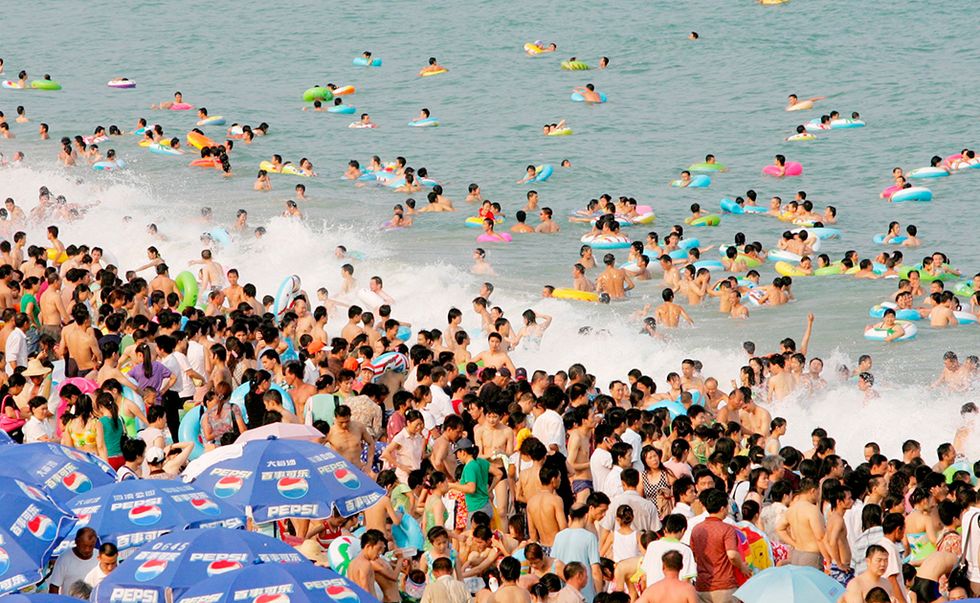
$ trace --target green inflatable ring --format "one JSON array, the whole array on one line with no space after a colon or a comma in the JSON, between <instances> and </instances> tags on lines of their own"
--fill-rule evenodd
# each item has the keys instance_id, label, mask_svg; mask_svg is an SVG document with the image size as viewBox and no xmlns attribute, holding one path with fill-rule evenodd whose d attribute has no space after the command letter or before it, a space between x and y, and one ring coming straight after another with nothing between
<instances>
[{"instance_id":1,"label":"green inflatable ring","mask_svg":"<svg viewBox=\"0 0 980 603\"><path fill-rule=\"evenodd\" d=\"M574 71L581 70L589 70L592 68L587 64L580 61L563 61L560 65L562 70L570 70Z\"/></svg>"},{"instance_id":2,"label":"green inflatable ring","mask_svg":"<svg viewBox=\"0 0 980 603\"><path fill-rule=\"evenodd\" d=\"M181 293L181 301L177 309L180 312L189 307L193 307L196 303L198 299L198 284L193 274L187 270L179 273L175 280L176 289Z\"/></svg>"},{"instance_id":3,"label":"green inflatable ring","mask_svg":"<svg viewBox=\"0 0 980 603\"><path fill-rule=\"evenodd\" d=\"M331 101L333 98L333 93L329 88L318 86L307 89L304 93L302 98L306 102L312 102L316 100L327 101Z\"/></svg>"},{"instance_id":4,"label":"green inflatable ring","mask_svg":"<svg viewBox=\"0 0 980 603\"><path fill-rule=\"evenodd\" d=\"M35 89L56 91L57 90L61 90L62 86L58 82L51 80L33 80L30 84L31 88Z\"/></svg>"}]
</instances>

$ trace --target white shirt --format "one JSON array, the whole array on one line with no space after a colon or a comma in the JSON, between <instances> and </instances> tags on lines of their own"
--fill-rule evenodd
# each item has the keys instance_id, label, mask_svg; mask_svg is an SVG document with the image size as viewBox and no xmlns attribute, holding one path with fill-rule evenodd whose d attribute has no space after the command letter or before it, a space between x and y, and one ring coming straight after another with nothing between
<instances>
[{"instance_id":1,"label":"white shirt","mask_svg":"<svg viewBox=\"0 0 980 603\"><path fill-rule=\"evenodd\" d=\"M682 502L677 502L672 511L673 514L679 514L683 516L688 520L694 519L695 515L692 509L689 504Z\"/></svg>"},{"instance_id":2,"label":"white shirt","mask_svg":"<svg viewBox=\"0 0 980 603\"><path fill-rule=\"evenodd\" d=\"M180 352L175 351L171 356L175 359L179 367L180 377L177 382L181 385L177 392L181 398L190 398L194 397L196 391L196 387L191 377L186 372L193 369L187 356Z\"/></svg>"},{"instance_id":3,"label":"white shirt","mask_svg":"<svg viewBox=\"0 0 980 603\"><path fill-rule=\"evenodd\" d=\"M547 449L553 444L557 445L558 449L563 455L567 456L567 452L564 423L562 417L555 410L547 409L540 415L536 417L532 431L532 435L543 443Z\"/></svg>"},{"instance_id":4,"label":"white shirt","mask_svg":"<svg viewBox=\"0 0 980 603\"><path fill-rule=\"evenodd\" d=\"M88 585L94 589L97 586L109 575L103 572L98 562L95 567L85 576L84 580Z\"/></svg>"},{"instance_id":5,"label":"white shirt","mask_svg":"<svg viewBox=\"0 0 980 603\"><path fill-rule=\"evenodd\" d=\"M632 466L639 471L643 472L642 461L640 456L642 449L642 436L638 433L629 428L627 428L625 432L621 435L621 441L632 446Z\"/></svg>"},{"instance_id":6,"label":"white shirt","mask_svg":"<svg viewBox=\"0 0 980 603\"><path fill-rule=\"evenodd\" d=\"M693 580L697 574L697 567L691 548L682 542L670 539L661 539L649 543L641 563L641 567L646 575L646 583L648 587L664 578L662 559L667 552L676 551L681 554L683 563L679 578L683 580Z\"/></svg>"},{"instance_id":7,"label":"white shirt","mask_svg":"<svg viewBox=\"0 0 980 603\"><path fill-rule=\"evenodd\" d=\"M318 368L309 357L304 364L304 370L303 381L308 384L315 385L316 382L320 375Z\"/></svg>"},{"instance_id":8,"label":"white shirt","mask_svg":"<svg viewBox=\"0 0 980 603\"><path fill-rule=\"evenodd\" d=\"M98 567L98 555L96 549L89 560L83 560L77 557L72 548L60 555L56 561L48 585L58 587L61 594L67 595L69 589L75 582L84 580L92 569Z\"/></svg>"},{"instance_id":9,"label":"white shirt","mask_svg":"<svg viewBox=\"0 0 980 603\"><path fill-rule=\"evenodd\" d=\"M858 499L853 501L853 507L845 511L843 519L847 533L847 538L849 546L853 551L857 539L863 531L862 526L862 515L865 504L862 500ZM857 560L852 558L852 565Z\"/></svg>"},{"instance_id":10,"label":"white shirt","mask_svg":"<svg viewBox=\"0 0 980 603\"><path fill-rule=\"evenodd\" d=\"M599 448L596 448L590 458L590 470L594 489L599 489L604 483L607 476L612 468L612 461L610 451Z\"/></svg>"},{"instance_id":11,"label":"white shirt","mask_svg":"<svg viewBox=\"0 0 980 603\"><path fill-rule=\"evenodd\" d=\"M27 443L42 441L42 438L46 437L48 441L56 441L55 434L55 425L52 419L44 421L39 420L32 415L23 426L24 442Z\"/></svg>"},{"instance_id":12,"label":"white shirt","mask_svg":"<svg viewBox=\"0 0 980 603\"><path fill-rule=\"evenodd\" d=\"M620 506L625 505L631 507L634 513L634 520L631 526L635 531L659 531L661 527L657 505L642 496L635 490L626 490L611 498L609 509L598 525L603 529L612 532L616 527L616 514Z\"/></svg>"},{"instance_id":13,"label":"white shirt","mask_svg":"<svg viewBox=\"0 0 980 603\"><path fill-rule=\"evenodd\" d=\"M965 510L962 519L962 523L961 554L965 555L965 561L969 563L968 579L972 582L976 582L980 583L980 523L980 509L974 506ZM965 549L969 544L969 550Z\"/></svg>"},{"instance_id":14,"label":"white shirt","mask_svg":"<svg viewBox=\"0 0 980 603\"><path fill-rule=\"evenodd\" d=\"M876 544L885 548L888 553L888 562L886 570L883 576L887 581L890 576L895 576L901 592L902 601L909 601L908 594L902 572L902 561L903 555L897 544L886 538L884 538ZM971 563L970 570L971 576L974 571L974 567ZM971 547L976 552L976 547L972 546L971 540Z\"/></svg>"},{"instance_id":15,"label":"white shirt","mask_svg":"<svg viewBox=\"0 0 980 603\"><path fill-rule=\"evenodd\" d=\"M180 397L183 386L183 382L188 379L176 357L176 353L172 353L166 357L160 358L159 362L165 366L169 370L171 374L175 376L175 381L168 391L175 391Z\"/></svg>"},{"instance_id":16,"label":"white shirt","mask_svg":"<svg viewBox=\"0 0 980 603\"><path fill-rule=\"evenodd\" d=\"M612 468L607 475L603 483L598 486L598 490L604 493L611 499L623 492L623 486L621 478L622 471L623 469L617 465Z\"/></svg>"},{"instance_id":17,"label":"white shirt","mask_svg":"<svg viewBox=\"0 0 980 603\"><path fill-rule=\"evenodd\" d=\"M14 361L16 367L26 366L28 361L26 334L19 328L14 328L9 334L5 344L4 370L12 375L13 371L10 368L10 363Z\"/></svg>"},{"instance_id":18,"label":"white shirt","mask_svg":"<svg viewBox=\"0 0 980 603\"><path fill-rule=\"evenodd\" d=\"M437 385L433 384L430 389L432 399L430 403L427 407L432 414L435 424L441 427L446 417L454 413L450 397L443 388Z\"/></svg>"},{"instance_id":19,"label":"white shirt","mask_svg":"<svg viewBox=\"0 0 980 603\"><path fill-rule=\"evenodd\" d=\"M204 376L207 374L205 356L205 346L197 342L189 340L186 355L186 357L191 368L200 375Z\"/></svg>"}]
</instances>

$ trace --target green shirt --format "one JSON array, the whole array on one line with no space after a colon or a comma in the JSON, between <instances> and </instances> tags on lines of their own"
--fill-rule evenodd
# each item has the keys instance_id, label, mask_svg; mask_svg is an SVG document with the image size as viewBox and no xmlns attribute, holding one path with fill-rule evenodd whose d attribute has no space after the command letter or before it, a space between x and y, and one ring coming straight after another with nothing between
<instances>
[{"instance_id":1,"label":"green shirt","mask_svg":"<svg viewBox=\"0 0 980 603\"><path fill-rule=\"evenodd\" d=\"M481 458L475 458L467 463L464 467L461 475L460 484L476 483L476 489L474 493L470 494L464 494L468 512L472 513L485 507L489 502L488 488L490 464L488 460Z\"/></svg>"},{"instance_id":2,"label":"green shirt","mask_svg":"<svg viewBox=\"0 0 980 603\"><path fill-rule=\"evenodd\" d=\"M40 325L38 318L40 310L38 301L34 295L29 293L22 295L20 307L21 312L26 312L29 304L33 304L32 310L30 315L31 325L36 326Z\"/></svg>"}]
</instances>

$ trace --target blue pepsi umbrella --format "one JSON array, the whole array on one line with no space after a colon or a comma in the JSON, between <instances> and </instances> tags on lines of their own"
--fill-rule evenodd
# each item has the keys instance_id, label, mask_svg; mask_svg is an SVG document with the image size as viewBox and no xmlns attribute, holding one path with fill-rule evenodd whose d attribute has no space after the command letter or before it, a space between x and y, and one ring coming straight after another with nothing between
<instances>
[{"instance_id":1,"label":"blue pepsi umbrella","mask_svg":"<svg viewBox=\"0 0 980 603\"><path fill-rule=\"evenodd\" d=\"M245 527L245 518L240 509L221 501L217 501L197 487L172 480L127 480L94 489L71 500L68 507L79 517L78 527L92 527L103 542L115 542L120 552L120 558L125 559L131 554L130 550L152 541L169 532L195 528L219 527L236 528Z\"/></svg>"},{"instance_id":2,"label":"blue pepsi umbrella","mask_svg":"<svg viewBox=\"0 0 980 603\"><path fill-rule=\"evenodd\" d=\"M330 448L313 442L275 439L248 442L244 445L240 457L218 461L200 474L192 483L219 499L243 508L250 507L254 521L261 523L287 518L323 518L331 516L334 508L343 516L349 517L376 504L384 494L384 490L353 465Z\"/></svg>"},{"instance_id":3,"label":"blue pepsi umbrella","mask_svg":"<svg viewBox=\"0 0 980 603\"><path fill-rule=\"evenodd\" d=\"M13 477L38 486L51 496L55 501L63 506L76 496L90 491L94 488L114 483L116 479L116 473L106 462L94 455L54 443L38 442L14 446L0 446L0 475Z\"/></svg>"},{"instance_id":4,"label":"blue pepsi umbrella","mask_svg":"<svg viewBox=\"0 0 980 603\"><path fill-rule=\"evenodd\" d=\"M11 438L7 432L0 430L0 446L4 446L13 444L17 443Z\"/></svg>"},{"instance_id":5,"label":"blue pepsi umbrella","mask_svg":"<svg viewBox=\"0 0 980 603\"><path fill-rule=\"evenodd\" d=\"M211 577L238 570L251 565L263 563L311 563L294 548L277 539L254 532L221 528L188 530L170 533L159 538L135 551L125 562L121 564L94 590L91 601L95 603L108 603L124 600L127 593L140 592L139 600L145 601L153 597L159 601L169 600L164 591L171 588L173 599L179 598L189 588Z\"/></svg>"},{"instance_id":6,"label":"blue pepsi umbrella","mask_svg":"<svg viewBox=\"0 0 980 603\"><path fill-rule=\"evenodd\" d=\"M772 567L754 575L735 592L734 596L744 603L768 603L776 601L783 603L836 603L845 591L844 587L824 573L811 567L787 565L779 567Z\"/></svg>"},{"instance_id":7,"label":"blue pepsi umbrella","mask_svg":"<svg viewBox=\"0 0 980 603\"><path fill-rule=\"evenodd\" d=\"M187 590L177 603L378 603L376 598L351 581L331 570L309 563L305 564L266 564L250 566L242 570L211 578Z\"/></svg>"},{"instance_id":8,"label":"blue pepsi umbrella","mask_svg":"<svg viewBox=\"0 0 980 603\"><path fill-rule=\"evenodd\" d=\"M79 603L78 599L66 595L41 593L33 593L31 594L12 594L8 595L3 599L4 603Z\"/></svg>"},{"instance_id":9,"label":"blue pepsi umbrella","mask_svg":"<svg viewBox=\"0 0 980 603\"><path fill-rule=\"evenodd\" d=\"M70 534L78 519L58 505L39 488L9 477L0 477L0 594L9 593L40 582L44 577L47 566L57 545Z\"/></svg>"}]
</instances>

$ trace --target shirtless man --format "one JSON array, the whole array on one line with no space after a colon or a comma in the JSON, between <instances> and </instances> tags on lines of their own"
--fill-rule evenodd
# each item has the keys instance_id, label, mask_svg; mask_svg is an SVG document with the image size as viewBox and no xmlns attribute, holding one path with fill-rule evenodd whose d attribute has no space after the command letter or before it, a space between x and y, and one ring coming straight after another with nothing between
<instances>
[{"instance_id":1,"label":"shirtless man","mask_svg":"<svg viewBox=\"0 0 980 603\"><path fill-rule=\"evenodd\" d=\"M747 319L749 316L749 310L747 306L742 303L742 294L736 288L730 291L730 306L729 315L734 319Z\"/></svg>"},{"instance_id":2,"label":"shirtless man","mask_svg":"<svg viewBox=\"0 0 980 603\"><path fill-rule=\"evenodd\" d=\"M743 428L743 432L747 434L760 434L768 438L770 434L772 418L770 413L765 409L756 404L752 396L752 390L747 387L739 387L742 397L743 405L739 412L740 422Z\"/></svg>"},{"instance_id":3,"label":"shirtless man","mask_svg":"<svg viewBox=\"0 0 980 603\"><path fill-rule=\"evenodd\" d=\"M381 557L387 546L385 535L381 531L374 529L369 529L361 537L361 552L350 562L347 577L366 591L372 594L376 592L376 585L381 588L384 594L384 603L392 603L400 599L397 587L394 588L394 594L390 593L390 584L384 583L397 581L397 572L393 572L390 566Z\"/></svg>"},{"instance_id":4,"label":"shirtless man","mask_svg":"<svg viewBox=\"0 0 980 603\"><path fill-rule=\"evenodd\" d=\"M156 265L156 277L150 281L148 288L150 292L159 291L163 293L165 299L172 293L177 292L175 281L170 278L168 266L163 263Z\"/></svg>"},{"instance_id":5,"label":"shirtless man","mask_svg":"<svg viewBox=\"0 0 980 603\"><path fill-rule=\"evenodd\" d=\"M69 324L62 330L60 344L62 354L74 361L78 376L86 376L97 369L102 359L98 344L91 325L91 316L87 308L82 304L76 304L72 310L73 324Z\"/></svg>"},{"instance_id":6,"label":"shirtless man","mask_svg":"<svg viewBox=\"0 0 980 603\"><path fill-rule=\"evenodd\" d=\"M516 368L506 352L501 349L503 338L498 332L491 332L488 336L488 341L489 349L480 353L471 360L478 364L482 359L484 366L499 369L506 366L512 374L516 372Z\"/></svg>"},{"instance_id":7,"label":"shirtless man","mask_svg":"<svg viewBox=\"0 0 980 603\"><path fill-rule=\"evenodd\" d=\"M452 451L453 446L464 434L464 426L460 416L454 414L446 417L441 427L442 432L432 445L432 450L429 458L435 471L442 471L451 482L455 482L456 469L458 462L455 455Z\"/></svg>"},{"instance_id":8,"label":"shirtless man","mask_svg":"<svg viewBox=\"0 0 980 603\"><path fill-rule=\"evenodd\" d=\"M229 308L236 309L241 302L244 301L243 287L239 283L239 273L237 269L232 268L227 271L227 276L228 286L223 291L229 303Z\"/></svg>"},{"instance_id":9,"label":"shirtless man","mask_svg":"<svg viewBox=\"0 0 980 603\"><path fill-rule=\"evenodd\" d=\"M532 601L530 594L527 588L518 585L518 581L521 577L521 562L514 558L510 557L506 557L499 562L499 569L502 583L498 589L490 595L486 603L531 603Z\"/></svg>"},{"instance_id":10,"label":"shirtless man","mask_svg":"<svg viewBox=\"0 0 980 603\"><path fill-rule=\"evenodd\" d=\"M335 411L335 421L327 437L327 442L336 452L366 473L371 474L371 462L363 462L360 457L366 445L368 450L374 450L375 440L363 424L352 420L350 407L341 404Z\"/></svg>"},{"instance_id":11,"label":"shirtless man","mask_svg":"<svg viewBox=\"0 0 980 603\"><path fill-rule=\"evenodd\" d=\"M541 222L535 229L535 232L540 233L554 234L560 231L560 226L553 219L553 213L552 209L548 207L545 207L540 210L539 215Z\"/></svg>"},{"instance_id":12,"label":"shirtless man","mask_svg":"<svg viewBox=\"0 0 980 603\"><path fill-rule=\"evenodd\" d=\"M210 249L206 249L201 251L201 260L192 260L188 265L202 265L203 267L200 273L200 291L208 292L212 289L220 289L224 281L223 267L212 259L212 253Z\"/></svg>"},{"instance_id":13,"label":"shirtless man","mask_svg":"<svg viewBox=\"0 0 980 603\"><path fill-rule=\"evenodd\" d=\"M636 603L697 603L699 599L696 589L689 580L681 580L679 576L683 566L683 558L680 552L673 549L663 554L662 561L663 579L653 583L646 589Z\"/></svg>"},{"instance_id":14,"label":"shirtless man","mask_svg":"<svg viewBox=\"0 0 980 603\"><path fill-rule=\"evenodd\" d=\"M531 190L526 194L527 202L523 209L526 212L538 211L538 207L539 197L537 191Z\"/></svg>"},{"instance_id":15,"label":"shirtless man","mask_svg":"<svg viewBox=\"0 0 980 603\"><path fill-rule=\"evenodd\" d=\"M828 488L822 500L830 505L830 511L827 517L827 529L824 540L824 544L828 553L830 561L829 570L830 575L844 587L854 576L851 566L851 549L849 545L846 525L844 519L844 513L853 506L853 499L850 491L842 486L836 485Z\"/></svg>"},{"instance_id":16,"label":"shirtless man","mask_svg":"<svg viewBox=\"0 0 980 603\"><path fill-rule=\"evenodd\" d=\"M590 468L590 445L593 426L589 411L587 406L580 406L572 414L573 427L568 432L568 441L567 445L568 453L567 459L570 474L569 478L572 485L572 490L576 497L576 504L584 504L594 488Z\"/></svg>"},{"instance_id":17,"label":"shirtless man","mask_svg":"<svg viewBox=\"0 0 980 603\"><path fill-rule=\"evenodd\" d=\"M348 321L341 331L341 337L349 342L352 342L356 336L365 333L360 325L363 312L359 306L353 305L348 308Z\"/></svg>"},{"instance_id":18,"label":"shirtless man","mask_svg":"<svg viewBox=\"0 0 980 603\"><path fill-rule=\"evenodd\" d=\"M57 341L61 341L61 333L62 325L68 322L70 317L61 298L61 279L56 273L52 273L47 276L48 287L41 296L40 307L41 333L49 335Z\"/></svg>"},{"instance_id":19,"label":"shirtless man","mask_svg":"<svg viewBox=\"0 0 980 603\"><path fill-rule=\"evenodd\" d=\"M785 358L781 355L773 355L770 359L770 369L771 375L767 385L769 396L771 401L779 401L784 399L791 395L795 390L797 386L797 381L793 373L785 368Z\"/></svg>"},{"instance_id":20,"label":"shirtless man","mask_svg":"<svg viewBox=\"0 0 980 603\"><path fill-rule=\"evenodd\" d=\"M509 457L514 451L515 439L513 429L501 423L501 415L506 413L506 409L496 404L492 404L486 408L486 421L480 431L474 434L476 444L479 449L479 456L483 458L490 458L501 453Z\"/></svg>"},{"instance_id":21,"label":"shirtless man","mask_svg":"<svg viewBox=\"0 0 980 603\"><path fill-rule=\"evenodd\" d=\"M793 111L808 110L813 108L815 103L826 98L825 96L811 97L801 101L796 94L790 94L788 97L788 102L785 111Z\"/></svg>"},{"instance_id":22,"label":"shirtless man","mask_svg":"<svg viewBox=\"0 0 980 603\"><path fill-rule=\"evenodd\" d=\"M956 326L959 324L954 312L956 300L954 294L950 291L944 291L940 297L941 301L931 311L929 315L930 325L937 328L944 328L950 326Z\"/></svg>"},{"instance_id":23,"label":"shirtless man","mask_svg":"<svg viewBox=\"0 0 980 603\"><path fill-rule=\"evenodd\" d=\"M556 494L555 489L560 485L560 477L556 469L551 466L544 466L539 470L540 489L528 497L527 513L529 534L531 541L540 543L546 555L550 555L550 550L554 542L555 535L567 525L562 498Z\"/></svg>"},{"instance_id":24,"label":"shirtless man","mask_svg":"<svg viewBox=\"0 0 980 603\"><path fill-rule=\"evenodd\" d=\"M657 321L661 326L675 328L679 326L679 322L681 317L685 319L689 325L694 325L693 321L682 307L673 302L674 296L674 291L670 288L665 288L662 292L663 303L657 308L654 315Z\"/></svg>"},{"instance_id":25,"label":"shirtless man","mask_svg":"<svg viewBox=\"0 0 980 603\"><path fill-rule=\"evenodd\" d=\"M808 566L823 571L823 558L827 557L825 542L825 526L823 517L817 505L818 485L813 479L805 478L801 482L800 491L777 526L777 534L784 543L792 547L790 564Z\"/></svg>"},{"instance_id":26,"label":"shirtless man","mask_svg":"<svg viewBox=\"0 0 980 603\"><path fill-rule=\"evenodd\" d=\"M874 588L880 587L894 597L890 583L883 578L889 559L887 550L880 545L872 544L866 550L866 563L867 569L850 581L841 601L843 603L864 603L867 593Z\"/></svg>"},{"instance_id":27,"label":"shirtless man","mask_svg":"<svg viewBox=\"0 0 980 603\"><path fill-rule=\"evenodd\" d=\"M615 267L615 256L610 253L606 253L602 261L606 267L602 274L596 279L596 287L597 291L605 293L612 299L625 299L627 291L633 289L635 285L629 275L623 270Z\"/></svg>"},{"instance_id":28,"label":"shirtless man","mask_svg":"<svg viewBox=\"0 0 980 603\"><path fill-rule=\"evenodd\" d=\"M316 386L303 382L304 370L304 366L297 362L290 362L285 366L283 371L285 381L289 389L289 393L294 403L296 414L300 418L305 417L305 406L308 399L317 393Z\"/></svg>"},{"instance_id":29,"label":"shirtless man","mask_svg":"<svg viewBox=\"0 0 980 603\"><path fill-rule=\"evenodd\" d=\"M595 285L585 276L586 268L580 263L576 263L572 268L573 283L573 288L578 291L593 292L595 291Z\"/></svg>"}]
</instances>

